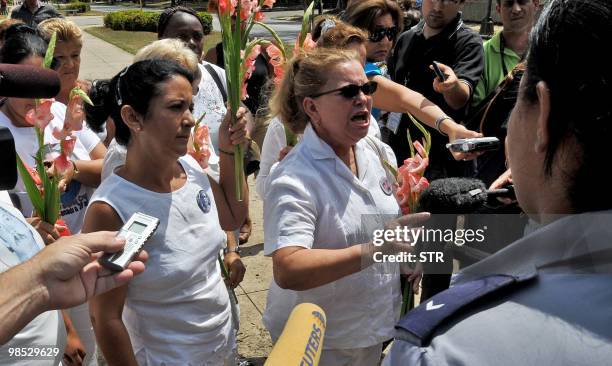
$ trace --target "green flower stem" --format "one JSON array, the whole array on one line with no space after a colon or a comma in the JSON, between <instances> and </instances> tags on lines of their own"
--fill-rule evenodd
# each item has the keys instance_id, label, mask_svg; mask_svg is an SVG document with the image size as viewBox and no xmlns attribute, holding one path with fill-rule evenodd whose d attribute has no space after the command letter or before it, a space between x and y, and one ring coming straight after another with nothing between
<instances>
[{"instance_id":1,"label":"green flower stem","mask_svg":"<svg viewBox=\"0 0 612 366\"><path fill-rule=\"evenodd\" d=\"M226 267L220 254L218 254L218 261L220 265L222 271L223 278L229 280L229 273L227 268ZM228 289L234 300L236 304L238 304L238 300L234 290L228 287Z\"/></svg>"},{"instance_id":2,"label":"green flower stem","mask_svg":"<svg viewBox=\"0 0 612 366\"><path fill-rule=\"evenodd\" d=\"M406 314L408 310L410 310L412 306L412 287L410 281L409 282L407 277L403 287L402 296L402 304L401 309L400 316L402 316Z\"/></svg>"}]
</instances>

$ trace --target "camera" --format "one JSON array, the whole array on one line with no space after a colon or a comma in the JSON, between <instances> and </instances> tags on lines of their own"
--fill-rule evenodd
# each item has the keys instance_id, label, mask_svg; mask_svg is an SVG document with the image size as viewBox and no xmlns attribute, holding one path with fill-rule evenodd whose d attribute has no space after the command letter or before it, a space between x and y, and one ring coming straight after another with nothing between
<instances>
[{"instance_id":1,"label":"camera","mask_svg":"<svg viewBox=\"0 0 612 366\"><path fill-rule=\"evenodd\" d=\"M9 190L15 187L17 180L17 175L16 152L13 138L9 129L5 127L0 127L0 168L3 172L0 178L0 190Z\"/></svg>"}]
</instances>

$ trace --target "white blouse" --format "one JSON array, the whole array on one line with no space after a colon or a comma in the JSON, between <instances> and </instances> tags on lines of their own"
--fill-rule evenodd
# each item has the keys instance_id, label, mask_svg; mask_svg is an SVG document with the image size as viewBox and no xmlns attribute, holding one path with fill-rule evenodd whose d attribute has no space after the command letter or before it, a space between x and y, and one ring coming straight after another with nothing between
<instances>
[{"instance_id":1,"label":"white blouse","mask_svg":"<svg viewBox=\"0 0 612 366\"><path fill-rule=\"evenodd\" d=\"M278 165L271 174L269 188L264 201L264 255L271 256L277 249L294 246L323 249L341 249L370 241L374 229L368 224L373 223L378 227L391 218L397 217L400 213L399 205L392 194L387 195L383 188L387 176L376 151L363 138L354 146L359 175L357 178L338 157L329 145L319 138L309 124L301 141ZM368 347L392 338L395 324L399 317L400 297L399 269L397 264L377 263L358 272L317 288L303 291L283 290L272 280L268 296L267 305L263 320L274 340L279 336L293 307L301 302L310 302L321 306L327 315L328 322L324 345L324 349L343 349ZM387 160L394 162L396 158L392 157Z\"/></svg>"}]
</instances>

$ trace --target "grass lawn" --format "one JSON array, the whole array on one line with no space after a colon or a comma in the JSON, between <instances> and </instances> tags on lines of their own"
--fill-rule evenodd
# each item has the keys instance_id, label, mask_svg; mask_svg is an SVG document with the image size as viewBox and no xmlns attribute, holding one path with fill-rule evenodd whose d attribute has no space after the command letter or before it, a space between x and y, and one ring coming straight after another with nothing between
<instances>
[{"instance_id":1,"label":"grass lawn","mask_svg":"<svg viewBox=\"0 0 612 366\"><path fill-rule=\"evenodd\" d=\"M132 54L134 54L140 49L157 39L157 34L153 32L116 31L103 27L90 27L85 29L85 31ZM221 41L221 33L212 31L209 35L205 36L203 48L205 53L209 48L214 47L217 43Z\"/></svg>"},{"instance_id":2,"label":"grass lawn","mask_svg":"<svg viewBox=\"0 0 612 366\"><path fill-rule=\"evenodd\" d=\"M63 14L66 16L104 16L106 13L94 10L93 10L86 12L82 13L78 13L69 15Z\"/></svg>"}]
</instances>

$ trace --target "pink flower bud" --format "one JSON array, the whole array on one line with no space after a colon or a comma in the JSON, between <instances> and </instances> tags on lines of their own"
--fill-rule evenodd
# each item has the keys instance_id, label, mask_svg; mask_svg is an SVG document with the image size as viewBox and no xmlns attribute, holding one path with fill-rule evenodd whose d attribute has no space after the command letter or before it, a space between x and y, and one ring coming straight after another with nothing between
<instances>
[{"instance_id":1,"label":"pink flower bud","mask_svg":"<svg viewBox=\"0 0 612 366\"><path fill-rule=\"evenodd\" d=\"M32 126L36 127L42 130L44 130L48 124L52 121L54 117L51 111L51 106L54 100L52 99L43 99L39 104L39 105L27 112L25 118L26 122Z\"/></svg>"},{"instance_id":2,"label":"pink flower bud","mask_svg":"<svg viewBox=\"0 0 612 366\"><path fill-rule=\"evenodd\" d=\"M61 155L55 159L54 162L54 166L57 173L61 176L62 176L71 168L72 164L69 160L67 156L63 154L59 154Z\"/></svg>"}]
</instances>

